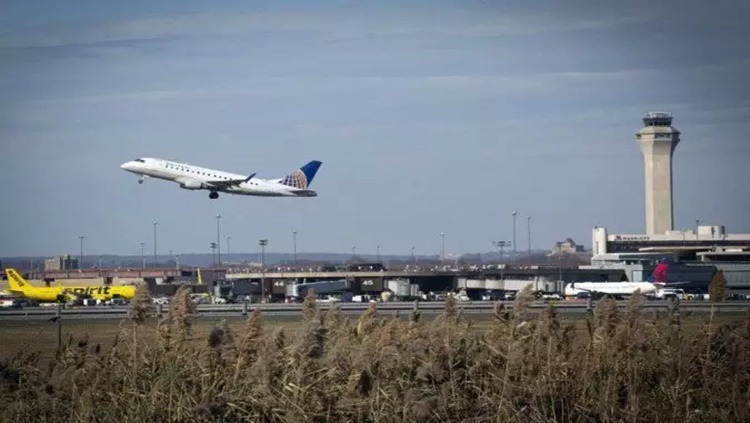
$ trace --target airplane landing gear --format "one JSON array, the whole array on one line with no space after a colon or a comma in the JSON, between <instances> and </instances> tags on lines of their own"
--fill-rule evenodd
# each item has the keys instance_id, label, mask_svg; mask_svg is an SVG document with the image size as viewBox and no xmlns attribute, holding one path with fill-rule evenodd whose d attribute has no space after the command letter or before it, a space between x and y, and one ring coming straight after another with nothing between
<instances>
[{"instance_id":1,"label":"airplane landing gear","mask_svg":"<svg viewBox=\"0 0 750 423\"><path fill-rule=\"evenodd\" d=\"M149 176L144 175L142 176L138 179L138 183L141 184L143 184L148 177Z\"/></svg>"},{"instance_id":2,"label":"airplane landing gear","mask_svg":"<svg viewBox=\"0 0 750 423\"><path fill-rule=\"evenodd\" d=\"M209 198L212 199L217 199L219 196L218 192L214 191L211 191L209 195Z\"/></svg>"}]
</instances>

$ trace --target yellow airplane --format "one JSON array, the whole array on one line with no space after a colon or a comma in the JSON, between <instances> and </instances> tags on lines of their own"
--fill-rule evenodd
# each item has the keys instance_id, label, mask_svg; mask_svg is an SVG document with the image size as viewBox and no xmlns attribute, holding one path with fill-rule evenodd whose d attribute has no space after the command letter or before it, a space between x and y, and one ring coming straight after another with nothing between
<instances>
[{"instance_id":1,"label":"yellow airplane","mask_svg":"<svg viewBox=\"0 0 750 423\"><path fill-rule=\"evenodd\" d=\"M73 300L82 297L105 301L114 298L132 299L135 294L135 286L89 286L67 287L58 286L56 287L37 287L30 284L14 269L9 268L5 270L9 283L9 292L22 295L27 298L43 302L56 302Z\"/></svg>"}]
</instances>

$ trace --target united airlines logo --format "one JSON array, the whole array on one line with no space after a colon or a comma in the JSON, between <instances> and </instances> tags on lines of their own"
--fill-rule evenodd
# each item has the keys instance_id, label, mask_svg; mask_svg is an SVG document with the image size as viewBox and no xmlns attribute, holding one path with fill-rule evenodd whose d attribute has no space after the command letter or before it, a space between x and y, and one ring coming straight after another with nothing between
<instances>
[{"instance_id":1,"label":"united airlines logo","mask_svg":"<svg viewBox=\"0 0 750 423\"><path fill-rule=\"evenodd\" d=\"M285 177L282 184L296 188L301 189L307 189L307 179L305 175L302 171L298 169L291 174Z\"/></svg>"}]
</instances>

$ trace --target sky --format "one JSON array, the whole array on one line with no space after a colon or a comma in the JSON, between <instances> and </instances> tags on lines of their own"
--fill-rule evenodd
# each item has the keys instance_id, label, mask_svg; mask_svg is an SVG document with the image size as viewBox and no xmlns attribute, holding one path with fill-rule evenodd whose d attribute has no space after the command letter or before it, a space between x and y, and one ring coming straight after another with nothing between
<instances>
[{"instance_id":1,"label":"sky","mask_svg":"<svg viewBox=\"0 0 750 423\"><path fill-rule=\"evenodd\" d=\"M86 254L140 254L141 242L151 251L156 220L158 253L210 253L209 244L216 239L216 214L221 214L221 234L231 236L231 252L257 252L259 238L269 239L267 251L290 252L296 229L298 252L375 253L378 244L383 254L439 254L443 231L446 255L490 251L494 240L513 240L513 211L517 211L517 248L527 248L527 216L531 216L532 248L547 249L567 236L590 248L592 227L605 225L611 233L645 233L643 160L634 137L648 111L670 111L683 140L674 152L674 228L693 228L695 223L725 225L729 233L750 233L750 186L747 182L750 124L750 3L741 1L568 1L251 1L133 1L121 2L41 0L33 2L3 1L0 16L0 170L2 201L0 256L77 254L82 234ZM264 178L283 177L313 158L324 162L311 187L320 193L316 198L263 198L224 195L211 201L206 191L187 191L170 182L150 180L141 185L118 165L139 157L157 157Z\"/></svg>"}]
</instances>

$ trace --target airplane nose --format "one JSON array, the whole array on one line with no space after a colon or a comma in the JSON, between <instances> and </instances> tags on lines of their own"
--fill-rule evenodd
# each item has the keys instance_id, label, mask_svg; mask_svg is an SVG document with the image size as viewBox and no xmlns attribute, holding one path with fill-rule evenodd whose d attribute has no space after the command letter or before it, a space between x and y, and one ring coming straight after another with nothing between
<instances>
[{"instance_id":1,"label":"airplane nose","mask_svg":"<svg viewBox=\"0 0 750 423\"><path fill-rule=\"evenodd\" d=\"M121 170L122 169L127 170L130 168L130 162L126 162L120 165Z\"/></svg>"}]
</instances>

